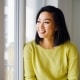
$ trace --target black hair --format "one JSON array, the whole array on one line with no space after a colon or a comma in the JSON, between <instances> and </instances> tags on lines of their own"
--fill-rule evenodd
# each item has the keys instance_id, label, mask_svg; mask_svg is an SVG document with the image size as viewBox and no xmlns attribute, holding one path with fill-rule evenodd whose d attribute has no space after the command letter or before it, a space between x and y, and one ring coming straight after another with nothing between
<instances>
[{"instance_id":1,"label":"black hair","mask_svg":"<svg viewBox=\"0 0 80 80\"><path fill-rule=\"evenodd\" d=\"M65 20L63 12L61 11L62 10L53 6L47 5L49 6L45 6L41 8L36 17L36 24L38 19L38 18L40 14L40 13L45 12L47 12L52 13L54 22L55 22L55 27L56 25L57 30L53 36L54 38L54 44L57 45L63 44L64 42L69 41L70 41L70 37L67 29ZM43 39L39 37L38 33L36 31L35 42L38 44L40 44L40 41L44 40Z\"/></svg>"}]
</instances>

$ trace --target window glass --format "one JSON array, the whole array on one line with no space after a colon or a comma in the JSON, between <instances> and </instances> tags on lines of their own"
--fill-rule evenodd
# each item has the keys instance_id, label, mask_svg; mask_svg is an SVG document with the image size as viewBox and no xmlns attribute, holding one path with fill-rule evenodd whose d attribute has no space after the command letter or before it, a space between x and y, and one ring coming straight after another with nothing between
<instances>
[{"instance_id":1,"label":"window glass","mask_svg":"<svg viewBox=\"0 0 80 80\"><path fill-rule=\"evenodd\" d=\"M5 64L4 62L5 68L5 80L14 80L14 0L5 0L4 13L4 20L5 26L4 24L5 30L5 51L4 56Z\"/></svg>"},{"instance_id":2,"label":"window glass","mask_svg":"<svg viewBox=\"0 0 80 80\"><path fill-rule=\"evenodd\" d=\"M38 11L41 7L43 3L42 4L42 0L26 0L26 42L33 40L34 40L36 31L36 15ZM31 5L31 3L32 3L32 4Z\"/></svg>"}]
</instances>

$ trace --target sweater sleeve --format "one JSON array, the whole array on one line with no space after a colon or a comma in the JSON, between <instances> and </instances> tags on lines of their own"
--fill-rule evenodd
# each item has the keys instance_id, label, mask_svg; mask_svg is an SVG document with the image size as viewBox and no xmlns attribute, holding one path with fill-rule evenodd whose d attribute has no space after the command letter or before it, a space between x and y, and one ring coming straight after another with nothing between
<instances>
[{"instance_id":1,"label":"sweater sleeve","mask_svg":"<svg viewBox=\"0 0 80 80\"><path fill-rule=\"evenodd\" d=\"M31 45L27 45L27 43L24 47L24 54L23 58L24 62L24 80L36 80L36 76L33 69L32 62L32 52Z\"/></svg>"},{"instance_id":2,"label":"sweater sleeve","mask_svg":"<svg viewBox=\"0 0 80 80\"><path fill-rule=\"evenodd\" d=\"M68 57L68 80L78 80L79 74L79 54L77 48L73 45L69 48Z\"/></svg>"}]
</instances>

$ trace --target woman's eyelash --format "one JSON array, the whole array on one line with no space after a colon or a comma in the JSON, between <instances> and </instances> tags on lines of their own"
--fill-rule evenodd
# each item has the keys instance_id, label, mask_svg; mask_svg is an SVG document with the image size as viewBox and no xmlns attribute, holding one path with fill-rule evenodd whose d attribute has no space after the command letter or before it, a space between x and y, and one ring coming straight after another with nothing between
<instances>
[{"instance_id":1,"label":"woman's eyelash","mask_svg":"<svg viewBox=\"0 0 80 80\"><path fill-rule=\"evenodd\" d=\"M42 21L37 21L37 23L40 23ZM46 24L50 23L47 21L43 23L48 23Z\"/></svg>"},{"instance_id":2,"label":"woman's eyelash","mask_svg":"<svg viewBox=\"0 0 80 80\"><path fill-rule=\"evenodd\" d=\"M48 24L50 22L43 22Z\"/></svg>"}]
</instances>

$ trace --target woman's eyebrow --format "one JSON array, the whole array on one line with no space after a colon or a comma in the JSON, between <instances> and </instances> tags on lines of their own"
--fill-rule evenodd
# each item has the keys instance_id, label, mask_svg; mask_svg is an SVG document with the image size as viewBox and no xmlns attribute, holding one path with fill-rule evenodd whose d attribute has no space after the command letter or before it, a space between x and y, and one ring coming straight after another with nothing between
<instances>
[{"instance_id":1,"label":"woman's eyebrow","mask_svg":"<svg viewBox=\"0 0 80 80\"><path fill-rule=\"evenodd\" d=\"M44 20L52 21L50 20L52 19L47 18L45 19ZM40 18L37 20L42 20Z\"/></svg>"}]
</instances>

